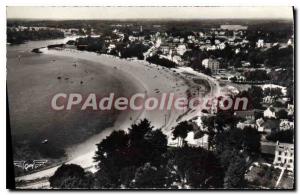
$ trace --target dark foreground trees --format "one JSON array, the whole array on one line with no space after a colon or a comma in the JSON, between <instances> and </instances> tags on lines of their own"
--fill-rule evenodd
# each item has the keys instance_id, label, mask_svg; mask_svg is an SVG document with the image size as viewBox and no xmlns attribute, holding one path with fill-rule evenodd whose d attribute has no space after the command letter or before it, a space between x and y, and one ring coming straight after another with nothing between
<instances>
[{"instance_id":1,"label":"dark foreground trees","mask_svg":"<svg viewBox=\"0 0 300 195\"><path fill-rule=\"evenodd\" d=\"M168 162L168 166L175 174L176 181L178 185L181 185L181 187L188 186L192 188L223 188L223 170L221 165L219 161L215 155L211 152L201 148L189 147L185 146L180 148L175 148L169 151L171 156Z\"/></svg>"},{"instance_id":2,"label":"dark foreground trees","mask_svg":"<svg viewBox=\"0 0 300 195\"><path fill-rule=\"evenodd\" d=\"M205 189L210 188L240 188L245 186L244 175L249 163L249 159L252 154L258 152L259 148L259 136L256 130L251 128L216 131L214 138L222 137L222 139L215 141L215 149L209 150L199 147L191 147L186 144L181 147L167 147L167 138L160 129L154 129L150 122L145 119L131 126L127 132L121 130L112 132L110 135L97 145L97 150L94 159L98 166L98 170L95 174L90 174L80 167L76 165L62 165L49 180L52 188L80 188L115 189L129 188L156 189L171 189L178 188L182 189L193 188ZM178 138L180 136L185 137L186 133L193 130L192 126L187 122L182 122L176 128L175 134Z\"/></svg>"},{"instance_id":3,"label":"dark foreground trees","mask_svg":"<svg viewBox=\"0 0 300 195\"><path fill-rule=\"evenodd\" d=\"M183 144L184 139L187 137L188 133L189 132L193 130L193 128L192 124L191 124L186 121L182 121L184 122L180 122L174 129L172 133L173 135L173 140L178 139L178 146L182 146Z\"/></svg>"},{"instance_id":4,"label":"dark foreground trees","mask_svg":"<svg viewBox=\"0 0 300 195\"><path fill-rule=\"evenodd\" d=\"M164 162L163 154L167 151L167 137L159 130L154 130L149 121L145 119L141 121L137 124L133 124L129 129L129 133L128 134L123 131L114 132L100 143L96 146L98 147L94 160L98 163L99 170L100 169L96 175L96 186L101 188L139 187L144 188L160 188L165 181L160 182L154 182L152 180L157 177L165 180L165 177L160 177L158 174L162 172L153 170L160 170L160 168ZM143 179L144 175L148 175L147 178ZM147 179L151 179L148 182Z\"/></svg>"},{"instance_id":5,"label":"dark foreground trees","mask_svg":"<svg viewBox=\"0 0 300 195\"><path fill-rule=\"evenodd\" d=\"M97 188L177 188L181 187L208 188L212 187L217 188L223 186L223 170L217 158L212 152L199 148L193 148L186 146L179 148L167 148L167 137L159 130L155 130L151 125L149 121L145 119L131 126L128 134L123 131L114 132L99 144L97 145L98 149L96 153L95 160L98 164L99 170L95 176ZM178 132L177 136L184 136L191 127L186 123L182 123L176 128Z\"/></svg>"},{"instance_id":6,"label":"dark foreground trees","mask_svg":"<svg viewBox=\"0 0 300 195\"><path fill-rule=\"evenodd\" d=\"M247 169L247 165L246 161L244 157L237 153L236 154L236 155L231 158L229 165L225 173L224 182L224 188L229 189L243 188L246 184L244 176Z\"/></svg>"},{"instance_id":7,"label":"dark foreground trees","mask_svg":"<svg viewBox=\"0 0 300 195\"><path fill-rule=\"evenodd\" d=\"M50 185L52 188L67 189L79 189L77 188L83 189L81 188L86 189L91 188L93 183L93 179L91 175L91 173L85 172L83 168L77 165L73 164L63 164L62 166L57 169L54 175L49 178Z\"/></svg>"}]
</instances>

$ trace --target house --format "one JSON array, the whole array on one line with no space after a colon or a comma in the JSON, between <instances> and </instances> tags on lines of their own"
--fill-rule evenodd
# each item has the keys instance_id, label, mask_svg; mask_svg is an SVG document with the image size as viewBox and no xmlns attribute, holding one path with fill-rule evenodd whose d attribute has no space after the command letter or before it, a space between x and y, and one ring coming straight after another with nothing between
<instances>
[{"instance_id":1,"label":"house","mask_svg":"<svg viewBox=\"0 0 300 195\"><path fill-rule=\"evenodd\" d=\"M138 39L137 37L133 36L130 35L128 38L131 42L133 42Z\"/></svg>"},{"instance_id":2,"label":"house","mask_svg":"<svg viewBox=\"0 0 300 195\"><path fill-rule=\"evenodd\" d=\"M236 48L235 50L235 54L241 53L239 52L241 51L240 48Z\"/></svg>"},{"instance_id":3,"label":"house","mask_svg":"<svg viewBox=\"0 0 300 195\"><path fill-rule=\"evenodd\" d=\"M262 124L261 123L259 128L258 126L259 132L267 133L265 134L270 134L270 133L279 131L279 120L275 119L269 119L265 120Z\"/></svg>"},{"instance_id":4,"label":"house","mask_svg":"<svg viewBox=\"0 0 300 195\"><path fill-rule=\"evenodd\" d=\"M226 48L226 46L224 42L223 42L217 45L218 50L219 49L222 50Z\"/></svg>"},{"instance_id":5,"label":"house","mask_svg":"<svg viewBox=\"0 0 300 195\"><path fill-rule=\"evenodd\" d=\"M246 61L241 61L243 67L248 67L252 64L250 62Z\"/></svg>"},{"instance_id":6,"label":"house","mask_svg":"<svg viewBox=\"0 0 300 195\"><path fill-rule=\"evenodd\" d=\"M215 44L220 44L222 42L220 40L216 39L215 40Z\"/></svg>"},{"instance_id":7,"label":"house","mask_svg":"<svg viewBox=\"0 0 300 195\"><path fill-rule=\"evenodd\" d=\"M183 65L183 61L181 57L177 55L173 55L175 56L172 56L172 61L177 64L179 65Z\"/></svg>"},{"instance_id":8,"label":"house","mask_svg":"<svg viewBox=\"0 0 300 195\"><path fill-rule=\"evenodd\" d=\"M264 129L263 125L265 121L264 122L263 118L260 118L256 120L256 125L259 132L263 132L264 130Z\"/></svg>"},{"instance_id":9,"label":"house","mask_svg":"<svg viewBox=\"0 0 300 195\"><path fill-rule=\"evenodd\" d=\"M189 146L200 147L208 148L208 135L206 134L201 133L201 131L195 131L197 132L190 131L192 132L188 132L187 136L184 140L186 141Z\"/></svg>"},{"instance_id":10,"label":"house","mask_svg":"<svg viewBox=\"0 0 300 195\"><path fill-rule=\"evenodd\" d=\"M267 48L271 48L272 44L273 43L266 43L263 45Z\"/></svg>"},{"instance_id":11,"label":"house","mask_svg":"<svg viewBox=\"0 0 300 195\"><path fill-rule=\"evenodd\" d=\"M285 168L290 171L293 171L294 169L294 144L286 143L281 143L277 142L276 145L275 153L275 157L273 163L275 166L279 166L281 168Z\"/></svg>"},{"instance_id":12,"label":"house","mask_svg":"<svg viewBox=\"0 0 300 195\"><path fill-rule=\"evenodd\" d=\"M176 38L173 38L173 42L176 43L180 42L180 39L178 37L174 37Z\"/></svg>"},{"instance_id":13,"label":"house","mask_svg":"<svg viewBox=\"0 0 300 195\"><path fill-rule=\"evenodd\" d=\"M263 39L259 39L256 43L256 47L260 48L264 47L264 40Z\"/></svg>"},{"instance_id":14,"label":"house","mask_svg":"<svg viewBox=\"0 0 300 195\"><path fill-rule=\"evenodd\" d=\"M206 49L207 51L216 50L218 47L215 45L209 45Z\"/></svg>"},{"instance_id":15,"label":"house","mask_svg":"<svg viewBox=\"0 0 300 195\"><path fill-rule=\"evenodd\" d=\"M272 158L273 159L275 155L276 145L277 144L273 142L269 142L261 141L261 152L264 156L268 156Z\"/></svg>"},{"instance_id":16,"label":"house","mask_svg":"<svg viewBox=\"0 0 300 195\"><path fill-rule=\"evenodd\" d=\"M196 147L203 147L208 148L208 135L206 134L199 128L201 125L199 127L199 123L192 122L190 123L193 127L193 131L188 132L187 135L184 139L185 140L179 139L173 139L172 135L168 137L168 146L175 147L181 147L183 146L183 142L186 142L189 146ZM201 119L200 118L196 119L201 121Z\"/></svg>"},{"instance_id":17,"label":"house","mask_svg":"<svg viewBox=\"0 0 300 195\"><path fill-rule=\"evenodd\" d=\"M264 117L269 118L276 118L276 110L272 107L268 107L264 112Z\"/></svg>"},{"instance_id":18,"label":"house","mask_svg":"<svg viewBox=\"0 0 300 195\"><path fill-rule=\"evenodd\" d=\"M168 45L160 45L160 51L164 54L166 55L169 54L170 48Z\"/></svg>"},{"instance_id":19,"label":"house","mask_svg":"<svg viewBox=\"0 0 300 195\"><path fill-rule=\"evenodd\" d=\"M294 105L292 104L288 104L287 111L288 109L288 115L291 115L289 116L294 115Z\"/></svg>"},{"instance_id":20,"label":"house","mask_svg":"<svg viewBox=\"0 0 300 195\"><path fill-rule=\"evenodd\" d=\"M290 129L294 129L294 122L290 121L289 121L286 119L281 119L280 122L279 126L281 131L290 130Z\"/></svg>"},{"instance_id":21,"label":"house","mask_svg":"<svg viewBox=\"0 0 300 195\"><path fill-rule=\"evenodd\" d=\"M248 110L244 111L236 111L234 112L234 116L245 119L250 120L254 120L255 118L255 114L254 110Z\"/></svg>"},{"instance_id":22,"label":"house","mask_svg":"<svg viewBox=\"0 0 300 195\"><path fill-rule=\"evenodd\" d=\"M243 122L238 122L237 126L236 124L237 128L243 129L247 127L257 128L256 127L258 126L256 125L254 120L247 120Z\"/></svg>"},{"instance_id":23,"label":"house","mask_svg":"<svg viewBox=\"0 0 300 195\"><path fill-rule=\"evenodd\" d=\"M220 67L220 62L218 60L210 58L206 59L205 58L202 62L202 65L206 68L208 68L212 70L212 72L213 72L217 73Z\"/></svg>"},{"instance_id":24,"label":"house","mask_svg":"<svg viewBox=\"0 0 300 195\"><path fill-rule=\"evenodd\" d=\"M285 96L287 95L287 88L279 85L271 84L265 84L260 87L265 91L267 88L273 89L276 88L280 88L281 90L282 95ZM271 71L269 70L267 70L267 73Z\"/></svg>"},{"instance_id":25,"label":"house","mask_svg":"<svg viewBox=\"0 0 300 195\"><path fill-rule=\"evenodd\" d=\"M116 46L115 44L109 44L108 49L108 53L110 53L114 48L115 50Z\"/></svg>"},{"instance_id":26,"label":"house","mask_svg":"<svg viewBox=\"0 0 300 195\"><path fill-rule=\"evenodd\" d=\"M185 53L187 49L185 45L183 44L179 45L178 46L176 49L177 54L181 56Z\"/></svg>"},{"instance_id":27,"label":"house","mask_svg":"<svg viewBox=\"0 0 300 195\"><path fill-rule=\"evenodd\" d=\"M263 99L263 103L270 104L274 103L275 99L275 97L271 96L265 96Z\"/></svg>"},{"instance_id":28,"label":"house","mask_svg":"<svg viewBox=\"0 0 300 195\"><path fill-rule=\"evenodd\" d=\"M191 35L190 34L187 38L189 39L187 40L195 40L195 36Z\"/></svg>"}]
</instances>

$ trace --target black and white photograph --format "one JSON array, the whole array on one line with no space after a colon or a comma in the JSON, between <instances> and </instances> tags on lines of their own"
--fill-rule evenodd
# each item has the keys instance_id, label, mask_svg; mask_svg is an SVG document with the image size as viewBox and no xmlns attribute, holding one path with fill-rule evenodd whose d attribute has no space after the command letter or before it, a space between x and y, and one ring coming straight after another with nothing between
<instances>
[{"instance_id":1,"label":"black and white photograph","mask_svg":"<svg viewBox=\"0 0 300 195\"><path fill-rule=\"evenodd\" d=\"M15 186L9 189L27 190L183 190L296 190L296 150L295 45L295 8L290 6L128 6L6 6L6 51L7 131L6 144L11 162L6 164Z\"/></svg>"}]
</instances>

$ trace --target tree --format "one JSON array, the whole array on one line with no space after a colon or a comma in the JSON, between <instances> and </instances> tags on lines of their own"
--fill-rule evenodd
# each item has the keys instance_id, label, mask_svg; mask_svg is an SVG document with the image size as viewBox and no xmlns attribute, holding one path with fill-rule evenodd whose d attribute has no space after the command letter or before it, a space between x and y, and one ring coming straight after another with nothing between
<instances>
[{"instance_id":1,"label":"tree","mask_svg":"<svg viewBox=\"0 0 300 195\"><path fill-rule=\"evenodd\" d=\"M244 158L239 155L236 155L231 161L227 170L225 173L224 182L224 187L225 189L242 188L245 186L245 178L244 176L247 169L246 162Z\"/></svg>"},{"instance_id":2,"label":"tree","mask_svg":"<svg viewBox=\"0 0 300 195\"><path fill-rule=\"evenodd\" d=\"M150 122L146 119L142 119L138 124L134 124L128 129L129 131L130 145L133 147L138 147L144 144L144 137L147 132L151 132L153 130L153 126L151 126Z\"/></svg>"},{"instance_id":3,"label":"tree","mask_svg":"<svg viewBox=\"0 0 300 195\"><path fill-rule=\"evenodd\" d=\"M186 121L182 121L184 122L180 122L175 128L172 133L173 133L173 137L175 137L172 139L178 139L178 145L181 145L182 147L183 138L184 140L187 136L187 134L188 132L193 130L193 126Z\"/></svg>"},{"instance_id":4,"label":"tree","mask_svg":"<svg viewBox=\"0 0 300 195\"><path fill-rule=\"evenodd\" d=\"M135 178L136 167L134 166L124 167L120 172L120 175L121 185L127 188L131 187L135 187L133 186L134 176Z\"/></svg>"},{"instance_id":5,"label":"tree","mask_svg":"<svg viewBox=\"0 0 300 195\"><path fill-rule=\"evenodd\" d=\"M95 186L95 188L99 188L103 189L115 188L119 187L117 183L113 180L112 175L115 175L111 173L111 171L115 172L115 170L114 169L110 171L106 167L102 167L102 168L98 170L95 174L94 180Z\"/></svg>"},{"instance_id":6,"label":"tree","mask_svg":"<svg viewBox=\"0 0 300 195\"><path fill-rule=\"evenodd\" d=\"M134 181L134 187L139 188L161 188L166 187L166 177L167 173L165 169L156 167L151 165L150 163L147 163L143 166L139 167L136 171Z\"/></svg>"},{"instance_id":7,"label":"tree","mask_svg":"<svg viewBox=\"0 0 300 195\"><path fill-rule=\"evenodd\" d=\"M230 110L224 111L220 110L215 116L207 117L203 117L202 120L204 126L207 130L208 140L208 149L212 149L210 148L216 149L220 152L223 151L225 142L224 135L227 134L223 131L228 128L234 129L238 121L236 117L234 117L233 112Z\"/></svg>"},{"instance_id":8,"label":"tree","mask_svg":"<svg viewBox=\"0 0 300 195\"><path fill-rule=\"evenodd\" d=\"M243 132L243 147L247 152L252 153L258 153L260 152L260 148L261 144L260 143L261 137L257 129L250 127L246 127L242 130Z\"/></svg>"},{"instance_id":9,"label":"tree","mask_svg":"<svg viewBox=\"0 0 300 195\"><path fill-rule=\"evenodd\" d=\"M97 144L97 150L94 159L98 164L99 170L96 175L96 184L98 187L109 188L115 188L123 186L130 187L135 175L136 168L142 166L146 163L150 163L154 166L160 167L164 161L163 155L167 150L167 139L160 129L154 130L150 123L146 118L136 124L132 124L128 131L128 135L123 131L118 131L114 132L101 142L102 143Z\"/></svg>"},{"instance_id":10,"label":"tree","mask_svg":"<svg viewBox=\"0 0 300 195\"><path fill-rule=\"evenodd\" d=\"M237 97L245 97L249 100L248 101L247 109L261 109L262 107L261 102L263 101L263 97L265 96L261 87L253 86L252 87L247 90L248 91L243 91L238 94Z\"/></svg>"},{"instance_id":11,"label":"tree","mask_svg":"<svg viewBox=\"0 0 300 195\"><path fill-rule=\"evenodd\" d=\"M169 60L164 58L160 58L159 55L154 55L152 56L147 58L146 60L151 63L155 64L168 68L173 68L177 67L177 64L172 61Z\"/></svg>"},{"instance_id":12,"label":"tree","mask_svg":"<svg viewBox=\"0 0 300 195\"><path fill-rule=\"evenodd\" d=\"M123 131L113 131L108 137L104 139L101 143L97 144L97 151L96 151L94 159L95 161L100 163L110 155L114 151L123 149L127 146L129 138L127 134Z\"/></svg>"},{"instance_id":13,"label":"tree","mask_svg":"<svg viewBox=\"0 0 300 195\"><path fill-rule=\"evenodd\" d=\"M245 76L248 81L265 81L270 79L269 76L265 70L253 70L255 71L251 71L245 72Z\"/></svg>"},{"instance_id":14,"label":"tree","mask_svg":"<svg viewBox=\"0 0 300 195\"><path fill-rule=\"evenodd\" d=\"M226 133L224 137L226 137L226 144L225 149L239 150L243 150L244 148L244 140L245 138L243 130L237 128L233 128L228 131L228 133Z\"/></svg>"},{"instance_id":15,"label":"tree","mask_svg":"<svg viewBox=\"0 0 300 195\"><path fill-rule=\"evenodd\" d=\"M120 170L125 167L131 164L131 157L128 153L128 147L129 136L125 132L120 130L121 131L115 131L110 134L106 139L104 139L101 143L97 144L97 150L95 154L94 159L98 164L99 171L96 175L96 185L99 187L109 188L121 185L120 184Z\"/></svg>"},{"instance_id":16,"label":"tree","mask_svg":"<svg viewBox=\"0 0 300 195\"><path fill-rule=\"evenodd\" d=\"M173 152L173 156L168 160L172 162L172 167L174 167L176 173L180 179L180 183L184 186L186 185L190 186L194 188L206 188L211 187L218 188L222 187L223 183L223 170L218 160L215 155L211 152L200 148L194 148L186 146L180 148L176 148Z\"/></svg>"},{"instance_id":17,"label":"tree","mask_svg":"<svg viewBox=\"0 0 300 195\"><path fill-rule=\"evenodd\" d=\"M278 88L266 88L264 91L265 96L271 96L280 97L282 96L282 92L281 88L277 87Z\"/></svg>"},{"instance_id":18,"label":"tree","mask_svg":"<svg viewBox=\"0 0 300 195\"><path fill-rule=\"evenodd\" d=\"M216 132L215 127L215 117L213 116L211 117L202 117L202 120L203 126L208 130L205 132L208 136L208 150L209 150L213 147L215 146L215 136Z\"/></svg>"},{"instance_id":19,"label":"tree","mask_svg":"<svg viewBox=\"0 0 300 195\"><path fill-rule=\"evenodd\" d=\"M86 189L91 188L93 183L92 178L89 173L86 173L83 168L78 165L74 164L64 164L56 170L54 174L54 175L49 178L50 185L52 188L67 189L83 188Z\"/></svg>"},{"instance_id":20,"label":"tree","mask_svg":"<svg viewBox=\"0 0 300 195\"><path fill-rule=\"evenodd\" d=\"M147 51L149 48L150 47L143 45L145 44L139 43L133 43L128 46L130 47L125 47L121 48L121 58L129 58L136 57L141 60L145 59L144 58L143 53Z\"/></svg>"},{"instance_id":21,"label":"tree","mask_svg":"<svg viewBox=\"0 0 300 195\"><path fill-rule=\"evenodd\" d=\"M261 103L263 99L264 96L263 91L260 87L254 86L252 86L249 90L248 88L249 97L251 97L251 99L250 99L252 102L253 108L259 109L262 108Z\"/></svg>"},{"instance_id":22,"label":"tree","mask_svg":"<svg viewBox=\"0 0 300 195\"><path fill-rule=\"evenodd\" d=\"M234 149L229 148L225 150L219 155L220 161L220 162L224 170L227 170L232 161L236 156L237 155L239 155L239 151L235 149Z\"/></svg>"},{"instance_id":23,"label":"tree","mask_svg":"<svg viewBox=\"0 0 300 195\"><path fill-rule=\"evenodd\" d=\"M282 109L277 112L276 113L276 117L279 119L287 119L288 118L288 114L287 111L286 111L283 109Z\"/></svg>"},{"instance_id":24,"label":"tree","mask_svg":"<svg viewBox=\"0 0 300 195\"><path fill-rule=\"evenodd\" d=\"M266 139L270 141L276 142L278 141L284 143L293 143L294 141L294 131L292 130L287 130L283 131L280 131L267 136Z\"/></svg>"},{"instance_id":25,"label":"tree","mask_svg":"<svg viewBox=\"0 0 300 195\"><path fill-rule=\"evenodd\" d=\"M151 161L153 165L158 166L162 163L162 156L167 150L167 143L168 143L166 135L163 134L161 130L156 130L154 131L150 131L145 135L145 139L147 143L147 147L145 147L149 150L145 151L145 152Z\"/></svg>"}]
</instances>

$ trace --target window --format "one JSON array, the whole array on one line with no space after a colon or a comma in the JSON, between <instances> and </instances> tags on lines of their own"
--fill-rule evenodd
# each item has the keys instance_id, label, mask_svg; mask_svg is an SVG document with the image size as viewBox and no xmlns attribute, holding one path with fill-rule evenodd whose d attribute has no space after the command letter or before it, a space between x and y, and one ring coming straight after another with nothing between
<instances>
[{"instance_id":1,"label":"window","mask_svg":"<svg viewBox=\"0 0 300 195\"><path fill-rule=\"evenodd\" d=\"M294 161L291 159L288 161L291 163Z\"/></svg>"},{"instance_id":2,"label":"window","mask_svg":"<svg viewBox=\"0 0 300 195\"><path fill-rule=\"evenodd\" d=\"M278 161L281 161L281 157L278 157Z\"/></svg>"}]
</instances>

